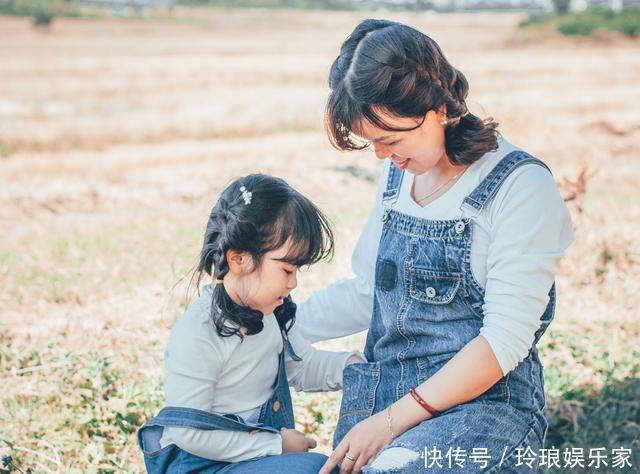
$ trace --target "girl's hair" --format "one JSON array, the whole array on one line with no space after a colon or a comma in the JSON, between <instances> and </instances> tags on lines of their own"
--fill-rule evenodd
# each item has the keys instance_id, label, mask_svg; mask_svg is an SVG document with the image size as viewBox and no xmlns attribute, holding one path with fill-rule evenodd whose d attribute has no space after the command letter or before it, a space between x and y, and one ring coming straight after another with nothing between
<instances>
[{"instance_id":1,"label":"girl's hair","mask_svg":"<svg viewBox=\"0 0 640 474\"><path fill-rule=\"evenodd\" d=\"M313 203L292 188L282 179L262 174L252 174L234 181L224 190L211 212L206 227L200 259L196 269L198 286L204 272L216 279L223 279L230 269L226 258L228 249L248 253L252 257L255 270L257 270L265 254L290 243L288 252L281 260L296 266L306 266L331 257L334 250L333 233L329 221ZM219 335L225 337L236 335L243 339L240 328L244 326L247 335L258 334L263 328L263 314L259 311L236 303L230 298L223 285L214 283L211 310L211 316ZM288 331L295 322L296 304L288 297L274 312L280 326Z\"/></svg>"},{"instance_id":2,"label":"girl's hair","mask_svg":"<svg viewBox=\"0 0 640 474\"><path fill-rule=\"evenodd\" d=\"M360 23L342 45L340 53L331 68L329 82L331 90L326 109L326 123L331 142L337 149L348 150L362 149L368 146L355 140L352 134L353 127L363 118L381 129L392 131L409 131L421 126L427 112L445 106L450 124L445 130L445 149L450 162L455 165L471 164L487 152L497 149L497 123L490 118L483 120L468 112L465 101L468 94L468 83L464 75L448 62L436 42L424 34L408 26L390 21L368 19ZM400 117L420 118L421 122L415 128L393 128L380 117L385 112Z\"/></svg>"}]
</instances>

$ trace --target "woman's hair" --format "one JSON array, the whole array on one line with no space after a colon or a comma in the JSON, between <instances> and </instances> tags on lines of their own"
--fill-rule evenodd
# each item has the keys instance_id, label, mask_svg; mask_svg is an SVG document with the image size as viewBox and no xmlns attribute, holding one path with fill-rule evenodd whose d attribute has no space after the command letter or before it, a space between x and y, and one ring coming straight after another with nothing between
<instances>
[{"instance_id":1,"label":"woman's hair","mask_svg":"<svg viewBox=\"0 0 640 474\"><path fill-rule=\"evenodd\" d=\"M392 21L367 19L360 23L342 45L340 53L331 68L329 82L331 90L326 109L326 123L332 144L338 149L347 150L363 149L368 145L355 141L351 130L363 119L382 129L392 131L409 131L421 126L427 112L445 106L450 124L445 130L445 149L450 162L455 165L472 164L487 152L497 149L497 123L490 118L483 120L469 112L465 101L468 94L468 83L464 75L450 64L435 41L413 28ZM384 121L380 114L385 112L393 116L418 118L422 121L415 127L396 129Z\"/></svg>"},{"instance_id":2,"label":"woman's hair","mask_svg":"<svg viewBox=\"0 0 640 474\"><path fill-rule=\"evenodd\" d=\"M256 272L266 253L280 248L289 243L288 253L280 260L299 267L310 265L333 255L334 247L333 233L329 221L311 201L293 189L282 179L262 174L252 174L234 181L224 190L211 212L207 222L201 256L196 269L198 287L203 272L221 281L228 272L227 251L247 252L252 258ZM225 337L236 335L243 338L240 328L244 326L247 335L258 334L263 328L263 314L259 311L236 303L230 298L223 285L214 283L211 310L211 316L219 335ZM288 297L274 312L280 326L288 331L295 320L296 304Z\"/></svg>"}]
</instances>

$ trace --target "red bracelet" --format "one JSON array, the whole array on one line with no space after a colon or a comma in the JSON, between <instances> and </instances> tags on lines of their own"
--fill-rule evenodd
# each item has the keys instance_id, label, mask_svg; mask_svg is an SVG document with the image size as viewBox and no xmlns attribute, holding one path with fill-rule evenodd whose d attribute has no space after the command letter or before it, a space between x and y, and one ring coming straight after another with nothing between
<instances>
[{"instance_id":1,"label":"red bracelet","mask_svg":"<svg viewBox=\"0 0 640 474\"><path fill-rule=\"evenodd\" d=\"M410 393L412 396L421 406L423 408L434 417L439 415L442 413L441 412L437 410L427 403L417 392L414 388L410 388Z\"/></svg>"}]
</instances>

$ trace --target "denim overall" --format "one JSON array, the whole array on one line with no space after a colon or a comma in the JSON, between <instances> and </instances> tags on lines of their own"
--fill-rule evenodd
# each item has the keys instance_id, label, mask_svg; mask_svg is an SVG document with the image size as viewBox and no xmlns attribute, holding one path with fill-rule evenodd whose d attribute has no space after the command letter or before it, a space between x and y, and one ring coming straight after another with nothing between
<instances>
[{"instance_id":1,"label":"denim overall","mask_svg":"<svg viewBox=\"0 0 640 474\"><path fill-rule=\"evenodd\" d=\"M464 200L461 211L466 208L466 216L456 220L428 220L404 214L393 209L401 186L403 172L392 166L383 196L383 227L376 264L373 313L365 348L368 363L348 365L344 371L344 390L339 419L334 438L334 448L355 424L384 409L430 378L465 345L479 334L483 323L484 290L473 276L471 266L471 245L473 233L473 219L492 198L510 173L522 165L533 164L548 167L522 151L514 151L503 158L483 181ZM555 283L549 293L550 298L528 356L515 368L484 393L471 401L450 408L437 417L424 421L396 438L388 447L404 447L420 455L397 470L384 471L408 473L446 470L456 472L532 472L537 462L517 466L526 459L517 456L528 447L537 455L543 443L547 428L542 367L535 345L553 318L555 302ZM489 463L470 461L474 449L487 449ZM449 448L466 453L467 459L462 464L453 462L460 457L445 457ZM443 455L440 462L432 462L434 453ZM378 472L366 466L363 472Z\"/></svg>"},{"instance_id":2,"label":"denim overall","mask_svg":"<svg viewBox=\"0 0 640 474\"><path fill-rule=\"evenodd\" d=\"M224 430L250 432L265 432L278 433L281 428L295 428L293 409L285 367L285 350L290 358L297 361L301 360L295 353L284 328L280 326L283 339L283 349L279 355L279 365L272 396L261 407L257 423L247 423L240 416L233 414L220 415L196 409L180 407L165 407L152 419L147 422L138 432L138 444L143 453L146 468L149 473L180 473L203 472L209 473L230 472L266 472L265 469L275 469L289 465L308 467L310 462L314 466L313 471L308 469L304 472L317 472L327 458L316 453L299 453L265 457L254 460L235 463L209 460L192 454L173 444L160 448L160 442L165 427L169 426L193 428L203 430Z\"/></svg>"}]
</instances>

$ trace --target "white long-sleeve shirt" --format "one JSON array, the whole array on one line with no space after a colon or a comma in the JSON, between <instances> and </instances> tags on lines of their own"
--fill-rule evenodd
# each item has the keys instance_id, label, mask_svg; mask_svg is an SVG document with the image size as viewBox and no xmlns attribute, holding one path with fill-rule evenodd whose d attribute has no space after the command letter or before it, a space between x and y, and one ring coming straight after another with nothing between
<instances>
[{"instance_id":1,"label":"white long-sleeve shirt","mask_svg":"<svg viewBox=\"0 0 640 474\"><path fill-rule=\"evenodd\" d=\"M549 300L548 294L555 277L555 265L574 238L570 215L551 174L543 167L536 165L523 165L509 175L495 196L473 220L474 229L471 253L472 274L485 290L484 317L480 334L488 341L505 375L527 356L533 343L535 331L540 327L540 319ZM382 193L386 184L390 164L387 159L382 171L375 204L352 255L352 267L355 277L341 280L316 293L298 306L297 324L308 340L314 342L353 334L368 328L372 313L375 264L382 230ZM500 137L498 150L488 153L470 166L458 181L442 196L422 208L411 197L413 175L405 173L394 210L425 219L440 220L470 217L470 212L461 210L463 199L474 190L504 156L517 148Z\"/></svg>"},{"instance_id":2,"label":"white long-sleeve shirt","mask_svg":"<svg viewBox=\"0 0 640 474\"><path fill-rule=\"evenodd\" d=\"M165 385L166 405L199 409L213 413L241 415L246 421L257 421L259 409L272 395L272 386L278 372L279 354L283 347L279 326L273 313L264 317L264 329L258 334L246 336L242 342L238 336L224 337L219 336L210 318L212 290L208 284L200 296L177 321L172 330L165 356ZM282 452L282 437L278 434L263 432L253 434L222 430L201 430L189 428L166 427L160 443L162 447L174 443L182 449L198 456L219 461L236 462ZM365 360L360 352L336 352L315 350L299 333L295 323L288 336L295 352L303 361L296 362L286 356L285 363L289 383L298 391L329 391L342 389L342 372L348 358L355 354Z\"/></svg>"}]
</instances>

